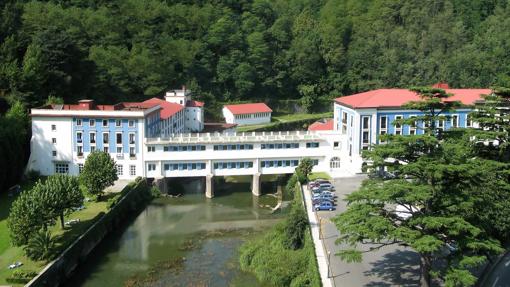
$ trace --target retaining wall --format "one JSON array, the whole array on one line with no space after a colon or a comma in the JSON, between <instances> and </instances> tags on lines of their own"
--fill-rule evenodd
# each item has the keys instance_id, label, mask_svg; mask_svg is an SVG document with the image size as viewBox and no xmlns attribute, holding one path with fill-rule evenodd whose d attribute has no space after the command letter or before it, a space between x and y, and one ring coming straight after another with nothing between
<instances>
[{"instance_id":1,"label":"retaining wall","mask_svg":"<svg viewBox=\"0 0 510 287\"><path fill-rule=\"evenodd\" d=\"M150 189L145 179L131 183L121 192L126 194L113 206L109 212L105 214L99 219L83 234L56 259L48 264L44 269L25 286L33 287L46 286L58 286L64 282L72 273L81 262L85 261L87 257L96 246L105 238L107 234L116 229L123 221L127 215L143 208L151 200Z\"/></svg>"}]
</instances>

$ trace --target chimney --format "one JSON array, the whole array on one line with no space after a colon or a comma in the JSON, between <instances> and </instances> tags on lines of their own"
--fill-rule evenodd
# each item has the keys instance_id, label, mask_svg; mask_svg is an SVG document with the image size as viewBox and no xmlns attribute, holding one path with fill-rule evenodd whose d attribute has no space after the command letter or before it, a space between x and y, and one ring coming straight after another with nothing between
<instances>
[{"instance_id":1,"label":"chimney","mask_svg":"<svg viewBox=\"0 0 510 287\"><path fill-rule=\"evenodd\" d=\"M449 84L445 82L439 82L435 84L431 87L434 88L445 89L449 89Z\"/></svg>"},{"instance_id":2,"label":"chimney","mask_svg":"<svg viewBox=\"0 0 510 287\"><path fill-rule=\"evenodd\" d=\"M82 100L78 101L79 107L84 110L93 110L95 108L95 104L94 100L84 99L86 100Z\"/></svg>"}]
</instances>

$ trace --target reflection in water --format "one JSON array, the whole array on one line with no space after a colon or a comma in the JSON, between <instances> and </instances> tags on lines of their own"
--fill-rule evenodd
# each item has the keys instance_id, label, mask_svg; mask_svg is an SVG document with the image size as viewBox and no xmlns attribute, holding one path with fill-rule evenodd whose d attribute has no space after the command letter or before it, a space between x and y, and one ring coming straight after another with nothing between
<instances>
[{"instance_id":1,"label":"reflection in water","mask_svg":"<svg viewBox=\"0 0 510 287\"><path fill-rule=\"evenodd\" d=\"M76 274L66 285L71 286L135 286L139 284L146 286L261 286L254 277L239 270L237 249L244 239L257 235L258 231L276 223L280 216L271 214L270 210L258 207L274 200L270 197L253 198L249 190L249 185L226 184L217 189L216 198L208 199L201 193L190 193L180 198L164 198L156 199L123 230L108 237L94 252L88 261L78 267ZM201 190L187 185L186 190ZM201 184L198 180L196 184ZM235 190L245 190L240 192Z\"/></svg>"}]
</instances>

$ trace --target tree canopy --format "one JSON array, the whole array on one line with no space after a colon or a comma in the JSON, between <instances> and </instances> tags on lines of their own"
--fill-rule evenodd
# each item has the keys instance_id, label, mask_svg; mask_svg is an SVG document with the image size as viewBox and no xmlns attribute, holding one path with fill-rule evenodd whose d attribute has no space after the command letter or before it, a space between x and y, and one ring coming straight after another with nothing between
<instances>
[{"instance_id":1,"label":"tree canopy","mask_svg":"<svg viewBox=\"0 0 510 287\"><path fill-rule=\"evenodd\" d=\"M88 192L94 195L97 195L97 199L100 200L100 198L103 193L105 188L114 184L115 180L118 179L115 162L110 156L109 154L101 151L95 151L90 153L86 160L82 171L80 175L80 178L83 184L86 188Z\"/></svg>"},{"instance_id":2,"label":"tree canopy","mask_svg":"<svg viewBox=\"0 0 510 287\"><path fill-rule=\"evenodd\" d=\"M487 87L493 85L510 86L510 60L505 53L510 46L510 6L505 0L447 1L342 0L300 1L276 0L215 1L199 0L101 1L97 0L47 1L9 0L1 3L0 44L0 90L5 94L23 101L30 106L42 105L50 95L68 102L87 97L106 103L121 100L139 100L158 95L166 89L187 85L201 97L220 101L287 98L302 98L306 106L313 102L312 96L338 96L381 87L406 87L410 85L426 85L445 80L455 87Z\"/></svg>"}]
</instances>

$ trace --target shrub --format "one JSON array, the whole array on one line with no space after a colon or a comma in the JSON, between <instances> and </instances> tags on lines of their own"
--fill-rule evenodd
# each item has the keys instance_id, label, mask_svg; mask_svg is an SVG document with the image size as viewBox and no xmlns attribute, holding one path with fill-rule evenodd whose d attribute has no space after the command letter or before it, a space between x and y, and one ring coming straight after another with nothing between
<instances>
[{"instance_id":1,"label":"shrub","mask_svg":"<svg viewBox=\"0 0 510 287\"><path fill-rule=\"evenodd\" d=\"M27 257L35 261L42 260L50 260L54 256L55 244L51 235L50 231L45 230L41 229L36 233L28 240L28 244L24 248Z\"/></svg>"},{"instance_id":2,"label":"shrub","mask_svg":"<svg viewBox=\"0 0 510 287\"><path fill-rule=\"evenodd\" d=\"M283 243L286 248L294 250L302 248L304 244L304 238L306 229L308 225L308 219L303 208L300 203L294 202L292 206L291 211L287 218L285 222L284 229L284 239Z\"/></svg>"},{"instance_id":3,"label":"shrub","mask_svg":"<svg viewBox=\"0 0 510 287\"><path fill-rule=\"evenodd\" d=\"M37 272L26 270L28 271L20 270L16 270L12 273L12 277L6 278L7 283L21 284L25 284L27 283L38 274Z\"/></svg>"},{"instance_id":4,"label":"shrub","mask_svg":"<svg viewBox=\"0 0 510 287\"><path fill-rule=\"evenodd\" d=\"M152 186L150 190L151 195L153 198L157 198L161 196L161 192L159 188L155 186Z\"/></svg>"}]
</instances>

